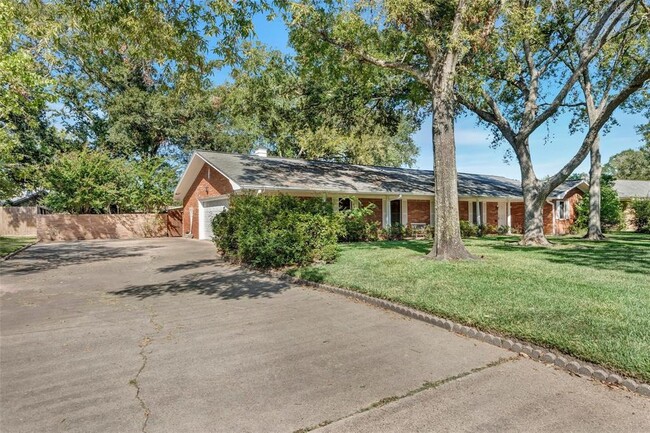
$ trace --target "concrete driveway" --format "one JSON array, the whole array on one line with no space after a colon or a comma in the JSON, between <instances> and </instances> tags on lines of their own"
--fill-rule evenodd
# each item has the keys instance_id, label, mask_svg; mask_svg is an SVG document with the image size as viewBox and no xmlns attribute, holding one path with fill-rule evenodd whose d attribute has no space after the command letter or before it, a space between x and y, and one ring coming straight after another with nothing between
<instances>
[{"instance_id":1,"label":"concrete driveway","mask_svg":"<svg viewBox=\"0 0 650 433\"><path fill-rule=\"evenodd\" d=\"M219 262L211 243L179 239L38 244L1 265L0 356L0 432L286 432L321 428L325 431L375 432L416 431L650 431L650 399L579 378L512 353L453 333L333 294L295 286Z\"/></svg>"}]
</instances>

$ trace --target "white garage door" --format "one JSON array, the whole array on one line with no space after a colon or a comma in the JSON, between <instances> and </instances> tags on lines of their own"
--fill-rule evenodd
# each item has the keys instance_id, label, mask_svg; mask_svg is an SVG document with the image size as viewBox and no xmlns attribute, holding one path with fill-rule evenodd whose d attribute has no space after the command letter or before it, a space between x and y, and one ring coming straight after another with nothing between
<instances>
[{"instance_id":1,"label":"white garage door","mask_svg":"<svg viewBox=\"0 0 650 433\"><path fill-rule=\"evenodd\" d=\"M200 201L199 223L199 239L205 239L207 240L212 239L212 220L214 216L224 211L228 206L229 201L228 198L220 198L222 199L208 200L201 202Z\"/></svg>"}]
</instances>

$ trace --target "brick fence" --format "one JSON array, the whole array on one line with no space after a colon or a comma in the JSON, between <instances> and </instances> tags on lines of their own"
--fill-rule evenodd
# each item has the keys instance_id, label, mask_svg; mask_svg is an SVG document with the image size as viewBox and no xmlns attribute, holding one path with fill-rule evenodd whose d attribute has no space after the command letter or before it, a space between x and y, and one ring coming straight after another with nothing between
<instances>
[{"instance_id":1,"label":"brick fence","mask_svg":"<svg viewBox=\"0 0 650 433\"><path fill-rule=\"evenodd\" d=\"M19 236L35 236L40 241L53 241L107 239L127 239L157 237L172 237L181 236L182 214L178 209L159 214L95 214L89 215L53 214L38 214L36 208L5 207L0 210L0 235Z\"/></svg>"},{"instance_id":2,"label":"brick fence","mask_svg":"<svg viewBox=\"0 0 650 433\"><path fill-rule=\"evenodd\" d=\"M37 221L38 211L37 207L0 207L0 236L37 236Z\"/></svg>"}]
</instances>

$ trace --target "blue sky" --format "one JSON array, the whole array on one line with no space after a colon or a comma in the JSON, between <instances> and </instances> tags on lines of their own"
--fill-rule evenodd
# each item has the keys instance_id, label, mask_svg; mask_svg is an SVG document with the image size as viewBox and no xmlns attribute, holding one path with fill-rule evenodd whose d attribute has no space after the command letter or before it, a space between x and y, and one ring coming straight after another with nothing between
<instances>
[{"instance_id":1,"label":"blue sky","mask_svg":"<svg viewBox=\"0 0 650 433\"><path fill-rule=\"evenodd\" d=\"M477 125L475 116L470 114L458 118L456 122L457 169L462 172L499 175L519 179L520 173L516 159L506 164L503 157L508 144L504 144L495 149L490 148L491 134L484 126ZM556 173L580 147L582 137L580 133L572 136L568 129L569 118L560 118L555 122L541 127L531 139L531 152L536 173L539 178ZM603 162L607 161L611 156L625 149L640 148L641 139L634 127L647 121L643 113L630 114L617 111L614 116L620 125L612 127L611 133L601 137L601 150ZM257 38L268 47L290 53L287 43L287 31L282 21L278 18L270 22L260 15L255 21ZM431 169L433 165L433 158L431 134L431 118L427 118L420 129L413 137L420 151L414 168ZM228 71L221 71L215 75L215 83L223 82L228 79ZM579 166L576 172L589 172L588 156L586 161Z\"/></svg>"}]
</instances>

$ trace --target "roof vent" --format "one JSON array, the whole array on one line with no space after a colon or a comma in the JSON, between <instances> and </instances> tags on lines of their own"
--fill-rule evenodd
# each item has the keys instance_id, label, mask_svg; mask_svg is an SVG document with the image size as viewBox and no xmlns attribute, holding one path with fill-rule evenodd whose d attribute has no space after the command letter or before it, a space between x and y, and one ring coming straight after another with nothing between
<instances>
[{"instance_id":1,"label":"roof vent","mask_svg":"<svg viewBox=\"0 0 650 433\"><path fill-rule=\"evenodd\" d=\"M267 157L268 155L268 150L265 148L259 148L254 151L254 155L260 157Z\"/></svg>"}]
</instances>

